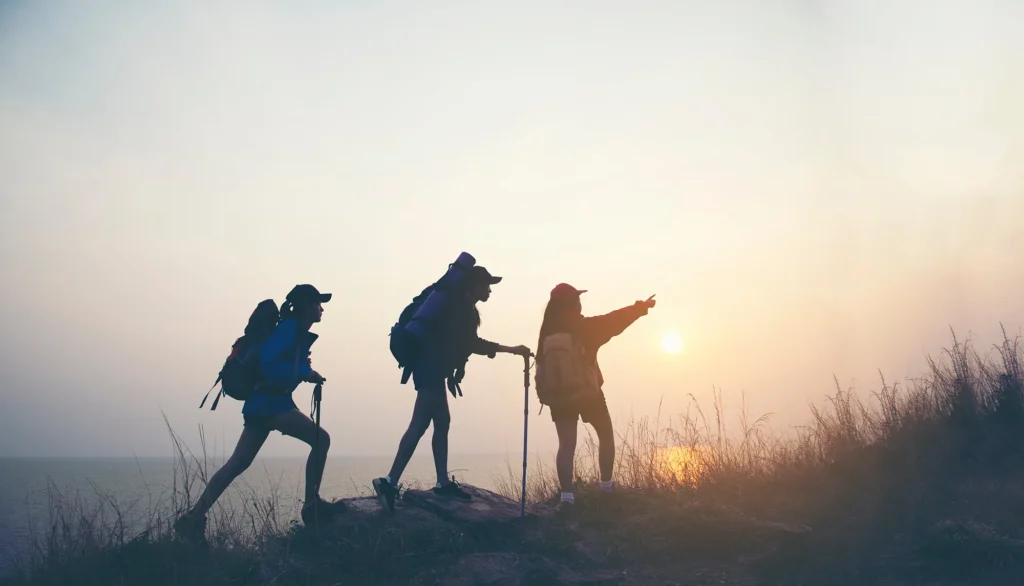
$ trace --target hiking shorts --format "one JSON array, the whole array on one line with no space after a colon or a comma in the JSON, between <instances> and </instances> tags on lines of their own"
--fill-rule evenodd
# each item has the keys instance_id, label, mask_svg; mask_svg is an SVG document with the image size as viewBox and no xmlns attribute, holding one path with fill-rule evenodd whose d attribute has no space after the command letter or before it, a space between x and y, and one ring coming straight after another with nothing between
<instances>
[{"instance_id":1,"label":"hiking shorts","mask_svg":"<svg viewBox=\"0 0 1024 586\"><path fill-rule=\"evenodd\" d=\"M244 404L242 409L244 426L258 429L273 430L271 425L274 419L284 413L299 410L290 394L286 395L272 395L256 394L249 398Z\"/></svg>"},{"instance_id":2,"label":"hiking shorts","mask_svg":"<svg viewBox=\"0 0 1024 586\"><path fill-rule=\"evenodd\" d=\"M610 415L603 392L567 405L555 406L550 407L551 418L553 422L573 420L581 420L585 423L591 423L605 419L610 420Z\"/></svg>"},{"instance_id":3,"label":"hiking shorts","mask_svg":"<svg viewBox=\"0 0 1024 586\"><path fill-rule=\"evenodd\" d=\"M246 427L256 428L258 429L272 431L272 422L279 414L277 415L243 415L243 425Z\"/></svg>"},{"instance_id":4,"label":"hiking shorts","mask_svg":"<svg viewBox=\"0 0 1024 586\"><path fill-rule=\"evenodd\" d=\"M412 377L414 388L419 392L436 393L442 395L448 392L447 389L446 379L450 372L446 372L437 356L428 350L422 354L416 361L413 368Z\"/></svg>"}]
</instances>

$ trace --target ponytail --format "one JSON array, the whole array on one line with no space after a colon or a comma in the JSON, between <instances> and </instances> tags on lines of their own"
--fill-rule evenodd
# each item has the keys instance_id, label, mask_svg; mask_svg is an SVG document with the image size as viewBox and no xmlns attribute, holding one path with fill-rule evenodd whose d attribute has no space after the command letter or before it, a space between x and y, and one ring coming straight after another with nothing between
<instances>
[{"instance_id":1,"label":"ponytail","mask_svg":"<svg viewBox=\"0 0 1024 586\"><path fill-rule=\"evenodd\" d=\"M295 311L294 303L290 300L286 300L282 305L280 311L280 320L282 321L288 319L292 317Z\"/></svg>"}]
</instances>

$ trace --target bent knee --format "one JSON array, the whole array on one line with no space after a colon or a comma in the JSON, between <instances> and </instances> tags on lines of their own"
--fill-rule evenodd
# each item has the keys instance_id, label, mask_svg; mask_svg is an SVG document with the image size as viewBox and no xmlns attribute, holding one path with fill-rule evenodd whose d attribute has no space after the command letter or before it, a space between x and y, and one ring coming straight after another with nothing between
<instances>
[{"instance_id":1,"label":"bent knee","mask_svg":"<svg viewBox=\"0 0 1024 586\"><path fill-rule=\"evenodd\" d=\"M322 428L321 428L301 439L309 445L312 450L325 453L330 447L331 439L330 434Z\"/></svg>"},{"instance_id":2,"label":"bent knee","mask_svg":"<svg viewBox=\"0 0 1024 586\"><path fill-rule=\"evenodd\" d=\"M321 428L319 431L319 435L317 439L319 449L322 451L326 451L329 449L331 442L331 438L329 433L325 430Z\"/></svg>"}]
</instances>

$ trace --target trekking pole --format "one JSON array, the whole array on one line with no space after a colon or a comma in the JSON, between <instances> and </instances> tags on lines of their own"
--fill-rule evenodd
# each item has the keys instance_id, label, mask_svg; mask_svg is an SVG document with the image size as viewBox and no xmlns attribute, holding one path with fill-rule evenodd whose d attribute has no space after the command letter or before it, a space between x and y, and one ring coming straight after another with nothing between
<instances>
[{"instance_id":1,"label":"trekking pole","mask_svg":"<svg viewBox=\"0 0 1024 586\"><path fill-rule=\"evenodd\" d=\"M521 518L525 518L526 491L527 489L527 455L529 399L529 390L530 382L529 378L530 370L530 356L529 354L524 357L524 440L523 463L522 485L521 496Z\"/></svg>"},{"instance_id":2,"label":"trekking pole","mask_svg":"<svg viewBox=\"0 0 1024 586\"><path fill-rule=\"evenodd\" d=\"M315 422L316 432L314 442L314 450L319 458L320 417L323 382L319 382L314 387L312 399L313 406L311 415Z\"/></svg>"}]
</instances>

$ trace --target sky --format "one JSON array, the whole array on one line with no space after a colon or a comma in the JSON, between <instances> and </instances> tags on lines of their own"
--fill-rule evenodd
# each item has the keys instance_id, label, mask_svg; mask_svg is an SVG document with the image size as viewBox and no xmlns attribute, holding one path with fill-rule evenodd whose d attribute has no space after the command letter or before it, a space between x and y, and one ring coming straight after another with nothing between
<instances>
[{"instance_id":1,"label":"sky","mask_svg":"<svg viewBox=\"0 0 1024 586\"><path fill-rule=\"evenodd\" d=\"M504 279L481 309L483 338L534 347L547 292L562 280L586 289L584 312L603 313L657 293L658 307L600 351L606 393L615 424L660 414L662 426L696 402L707 412L718 389L732 426L743 409L786 434L839 384L868 396L880 383L924 375L927 357L951 345L951 328L986 352L1005 327L1014 336L1024 327L1024 265L1018 259L1024 224L1024 4L1011 0L560 2L154 2L3 2L0 18L0 456L170 456L172 447L162 417L194 448L201 432L217 454L233 446L241 426L240 404L229 399L214 412L196 408L256 303L306 281L334 294L319 325L313 365L327 378L322 423L332 436L332 455L393 455L415 400L387 349L387 332L405 305L464 250ZM452 452L517 454L523 442L523 362L501 355L471 360L462 398L452 401ZM530 449L552 450L556 432L530 389ZM265 455L303 455L305 446L277 435L264 448ZM683 337L681 353L665 354L659 340L670 331ZM294 396L305 408L311 391L306 384Z\"/></svg>"}]
</instances>

